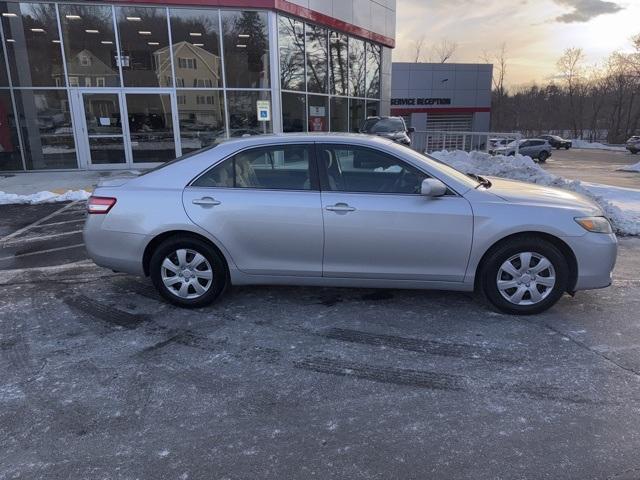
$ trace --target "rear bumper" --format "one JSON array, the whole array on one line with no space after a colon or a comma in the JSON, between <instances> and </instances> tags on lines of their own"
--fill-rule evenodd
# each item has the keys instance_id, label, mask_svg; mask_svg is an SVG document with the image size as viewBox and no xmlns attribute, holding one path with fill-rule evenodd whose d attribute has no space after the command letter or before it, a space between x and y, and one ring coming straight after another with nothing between
<instances>
[{"instance_id":1,"label":"rear bumper","mask_svg":"<svg viewBox=\"0 0 640 480\"><path fill-rule=\"evenodd\" d=\"M88 215L83 232L84 242L89 256L97 265L120 272L129 273L137 275L144 275L143 262L143 256L148 240L147 235L134 234L102 229L102 223L105 215Z\"/></svg>"},{"instance_id":2,"label":"rear bumper","mask_svg":"<svg viewBox=\"0 0 640 480\"><path fill-rule=\"evenodd\" d=\"M577 279L574 291L582 290L604 288L610 286L612 281L612 273L616 262L617 254L617 240L614 234L606 234L588 233L581 237L565 237L564 239L572 249L576 257L578 269Z\"/></svg>"}]
</instances>

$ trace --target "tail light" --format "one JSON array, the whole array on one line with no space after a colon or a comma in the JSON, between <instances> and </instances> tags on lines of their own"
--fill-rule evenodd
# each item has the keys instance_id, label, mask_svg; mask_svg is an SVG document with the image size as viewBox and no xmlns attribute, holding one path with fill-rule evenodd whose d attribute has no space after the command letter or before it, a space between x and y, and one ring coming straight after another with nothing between
<instances>
[{"instance_id":1,"label":"tail light","mask_svg":"<svg viewBox=\"0 0 640 480\"><path fill-rule=\"evenodd\" d=\"M105 197L91 196L88 201L87 206L87 210L89 214L107 214L116 203L117 199L112 197Z\"/></svg>"}]
</instances>

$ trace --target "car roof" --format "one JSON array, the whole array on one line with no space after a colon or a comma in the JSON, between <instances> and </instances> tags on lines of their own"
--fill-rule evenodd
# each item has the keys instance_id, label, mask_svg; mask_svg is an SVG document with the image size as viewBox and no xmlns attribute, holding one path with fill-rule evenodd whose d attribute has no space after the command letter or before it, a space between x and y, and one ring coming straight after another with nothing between
<instances>
[{"instance_id":1,"label":"car roof","mask_svg":"<svg viewBox=\"0 0 640 480\"><path fill-rule=\"evenodd\" d=\"M325 133L288 133L276 134L256 135L244 137L239 137L226 139L219 143L221 146L225 146L242 148L251 146L268 145L276 143L291 144L299 143L330 142L343 143L341 142L365 141L383 143L393 143L392 141L378 136L374 136L358 133Z\"/></svg>"}]
</instances>

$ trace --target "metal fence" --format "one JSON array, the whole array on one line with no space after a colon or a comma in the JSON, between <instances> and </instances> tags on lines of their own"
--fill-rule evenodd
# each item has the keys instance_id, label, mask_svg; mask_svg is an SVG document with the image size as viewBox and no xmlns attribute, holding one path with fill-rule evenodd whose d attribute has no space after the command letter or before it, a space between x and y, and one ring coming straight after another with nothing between
<instances>
[{"instance_id":1,"label":"metal fence","mask_svg":"<svg viewBox=\"0 0 640 480\"><path fill-rule=\"evenodd\" d=\"M497 148L504 147L514 141L515 153L518 153L519 148L518 141L523 137L520 133L481 132L443 131L430 131L415 131L411 134L412 148L420 152L430 153L435 151L444 150L483 151L491 153Z\"/></svg>"}]
</instances>

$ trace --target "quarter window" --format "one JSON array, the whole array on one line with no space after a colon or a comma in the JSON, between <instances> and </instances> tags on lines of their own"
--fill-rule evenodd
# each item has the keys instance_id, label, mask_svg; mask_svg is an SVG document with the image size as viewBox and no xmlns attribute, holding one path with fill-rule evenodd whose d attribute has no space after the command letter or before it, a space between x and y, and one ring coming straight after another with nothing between
<instances>
[{"instance_id":1,"label":"quarter window","mask_svg":"<svg viewBox=\"0 0 640 480\"><path fill-rule=\"evenodd\" d=\"M263 189L290 190L312 190L309 147L300 145L293 145L289 146L281 146L258 148L241 152L219 164L194 181L193 186L202 187L248 188Z\"/></svg>"},{"instance_id":2,"label":"quarter window","mask_svg":"<svg viewBox=\"0 0 640 480\"><path fill-rule=\"evenodd\" d=\"M375 193L420 194L422 181L429 176L414 167L388 154L367 148L336 145L337 146L318 146L318 160L326 174L324 183L326 188L333 191Z\"/></svg>"}]
</instances>

